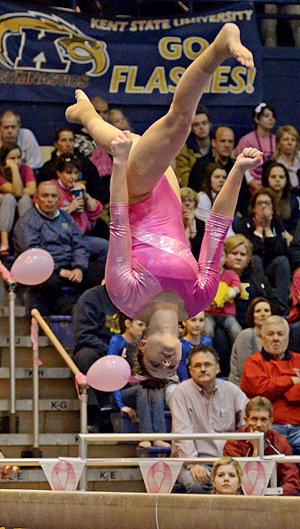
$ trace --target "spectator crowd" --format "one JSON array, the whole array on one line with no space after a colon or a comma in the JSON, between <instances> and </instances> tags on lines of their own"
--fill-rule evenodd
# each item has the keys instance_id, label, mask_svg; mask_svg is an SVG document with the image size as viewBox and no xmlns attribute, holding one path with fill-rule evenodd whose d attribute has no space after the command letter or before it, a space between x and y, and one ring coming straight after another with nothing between
<instances>
[{"instance_id":1,"label":"spectator crowd","mask_svg":"<svg viewBox=\"0 0 300 529\"><path fill-rule=\"evenodd\" d=\"M223 250L218 291L210 307L182 323L178 331L182 347L182 356L176 377L159 379L149 375L143 356L144 339L148 336L144 323L118 313L102 284L109 243L109 184L112 167L112 158L98 147L85 129L75 131L64 125L56 131L51 159L43 164L39 145L33 133L21 127L21 117L9 109L0 116L0 259L7 263L27 249L36 247L46 249L54 259L54 272L44 284L26 289L29 307L37 307L43 315L73 313L74 360L84 374L98 358L107 354L120 354L128 360L137 383L111 395L89 388L88 414L89 432L112 431L112 424L106 410L120 411L132 423L139 422L141 432L166 433L165 410L171 409L173 433L247 432L262 431L265 435L265 454L300 454L300 294L300 160L298 131L291 125L280 126L275 134L276 110L270 105L261 101L253 110L254 130L241 138L235 147L235 132L225 124L214 129L207 108L201 104L197 110L189 138L173 164L181 188L182 218L187 240L194 256L198 258L205 227L214 201L234 164L234 160L247 146L255 147L265 154L262 166L244 175L234 219ZM257 444L246 441L193 441L174 441L171 455L184 458L257 455ZM186 492L207 493L217 489L216 478L222 477L218 469L229 466L240 489L240 469L235 469L231 459L226 458L214 469L198 464L188 464L182 468L178 480ZM284 495L294 495L300 492L298 469L295 465L280 463L277 476ZM121 110L108 108L108 104L101 97L93 97L92 102L98 114L121 130L132 128ZM169 447L168 442L155 442L156 447ZM140 443L143 448L151 447L151 442Z\"/></svg>"}]
</instances>

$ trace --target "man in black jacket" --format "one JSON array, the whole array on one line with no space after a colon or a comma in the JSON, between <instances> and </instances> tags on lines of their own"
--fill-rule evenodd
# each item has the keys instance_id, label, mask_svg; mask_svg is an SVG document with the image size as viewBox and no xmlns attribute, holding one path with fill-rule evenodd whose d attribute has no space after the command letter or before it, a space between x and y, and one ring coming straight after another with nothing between
<instances>
[{"instance_id":1,"label":"man in black jacket","mask_svg":"<svg viewBox=\"0 0 300 529\"><path fill-rule=\"evenodd\" d=\"M198 159L191 170L188 186L195 190L198 193L201 189L206 168L210 163L217 162L225 169L228 175L234 164L234 160L232 157L234 146L235 138L233 130L226 126L221 126L216 128L212 141L212 147L207 154ZM250 197L250 193L245 178L243 178L238 200L236 211L240 213L243 216L247 214Z\"/></svg>"},{"instance_id":2,"label":"man in black jacket","mask_svg":"<svg viewBox=\"0 0 300 529\"><path fill-rule=\"evenodd\" d=\"M72 316L74 339L74 361L82 372L86 374L91 365L100 358L108 353L110 338L118 332L118 322L117 318L118 310L111 301L107 293L105 286L97 286L86 291L79 299L74 308ZM109 408L109 393L99 391L90 387L88 390L88 416L89 432L94 433L112 431L109 415L105 412L105 408Z\"/></svg>"}]
</instances>

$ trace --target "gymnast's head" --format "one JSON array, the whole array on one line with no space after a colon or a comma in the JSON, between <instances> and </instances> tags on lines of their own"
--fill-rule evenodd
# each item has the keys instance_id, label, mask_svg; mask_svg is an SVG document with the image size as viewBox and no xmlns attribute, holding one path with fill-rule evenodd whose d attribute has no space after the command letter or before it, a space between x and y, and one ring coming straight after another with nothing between
<instances>
[{"instance_id":1,"label":"gymnast's head","mask_svg":"<svg viewBox=\"0 0 300 529\"><path fill-rule=\"evenodd\" d=\"M159 303L155 300L146 307L146 310L140 313L139 318L146 323L146 331L140 343L140 362L142 365L142 374L156 378L163 379L167 379L175 375L181 358L182 349L178 331L178 309L177 305L168 301L159 299Z\"/></svg>"},{"instance_id":2,"label":"gymnast's head","mask_svg":"<svg viewBox=\"0 0 300 529\"><path fill-rule=\"evenodd\" d=\"M145 335L140 344L140 354L139 352L140 362L143 366L146 373L155 378L167 379L175 375L181 358L182 349L180 340L171 334L166 332L167 333L161 333L145 334Z\"/></svg>"}]
</instances>

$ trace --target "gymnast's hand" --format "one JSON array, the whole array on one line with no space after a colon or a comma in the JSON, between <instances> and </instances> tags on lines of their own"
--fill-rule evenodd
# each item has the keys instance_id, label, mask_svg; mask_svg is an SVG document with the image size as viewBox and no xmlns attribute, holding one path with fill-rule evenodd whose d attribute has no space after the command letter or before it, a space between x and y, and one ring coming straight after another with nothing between
<instances>
[{"instance_id":1,"label":"gymnast's hand","mask_svg":"<svg viewBox=\"0 0 300 529\"><path fill-rule=\"evenodd\" d=\"M127 163L127 162L132 144L132 135L130 131L122 131L111 143L111 153L113 157L115 163Z\"/></svg>"},{"instance_id":2,"label":"gymnast's hand","mask_svg":"<svg viewBox=\"0 0 300 529\"><path fill-rule=\"evenodd\" d=\"M250 148L245 148L242 153L238 156L236 160L235 165L244 172L249 169L249 170L254 169L259 166L263 163L263 153L255 148L249 147Z\"/></svg>"}]
</instances>

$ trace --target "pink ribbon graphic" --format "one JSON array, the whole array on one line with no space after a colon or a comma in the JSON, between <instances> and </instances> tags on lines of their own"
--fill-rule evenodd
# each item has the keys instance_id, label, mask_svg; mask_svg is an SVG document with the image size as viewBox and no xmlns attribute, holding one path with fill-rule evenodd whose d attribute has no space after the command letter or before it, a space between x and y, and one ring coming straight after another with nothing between
<instances>
[{"instance_id":1,"label":"pink ribbon graphic","mask_svg":"<svg viewBox=\"0 0 300 529\"><path fill-rule=\"evenodd\" d=\"M43 362L39 359L38 354L38 327L37 322L33 317L31 320L31 339L33 346L33 357L35 362L37 366L41 366Z\"/></svg>"},{"instance_id":2,"label":"pink ribbon graphic","mask_svg":"<svg viewBox=\"0 0 300 529\"><path fill-rule=\"evenodd\" d=\"M0 274L2 277L4 281L14 281L14 280L8 269L4 266L2 262L0 260Z\"/></svg>"},{"instance_id":3,"label":"pink ribbon graphic","mask_svg":"<svg viewBox=\"0 0 300 529\"><path fill-rule=\"evenodd\" d=\"M76 487L76 481L74 469L70 463L66 461L59 461L54 467L52 471L51 477L54 490L61 491L74 491ZM67 473L67 477L63 486L59 476L60 472Z\"/></svg>"},{"instance_id":4,"label":"pink ribbon graphic","mask_svg":"<svg viewBox=\"0 0 300 529\"><path fill-rule=\"evenodd\" d=\"M242 482L244 490L246 495L259 495L259 496L264 494L267 483L266 475L264 467L261 462L247 462L243 469L243 478ZM249 474L250 472L257 473L256 478L254 483L250 481Z\"/></svg>"},{"instance_id":5,"label":"pink ribbon graphic","mask_svg":"<svg viewBox=\"0 0 300 529\"><path fill-rule=\"evenodd\" d=\"M167 494L170 492L172 485L172 474L169 465L164 462L156 462L150 469L148 473L147 480L148 489L149 493L158 493ZM163 474L163 477L160 475Z\"/></svg>"}]
</instances>

